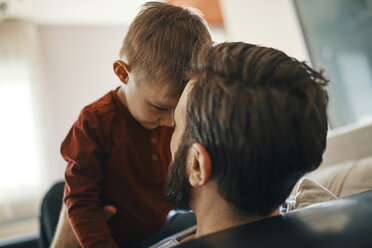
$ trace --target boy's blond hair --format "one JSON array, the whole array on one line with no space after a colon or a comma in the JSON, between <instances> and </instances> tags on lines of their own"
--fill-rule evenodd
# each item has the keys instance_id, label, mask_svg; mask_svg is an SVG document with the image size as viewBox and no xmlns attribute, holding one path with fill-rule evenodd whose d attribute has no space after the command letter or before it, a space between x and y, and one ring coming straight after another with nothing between
<instances>
[{"instance_id":1,"label":"boy's blond hair","mask_svg":"<svg viewBox=\"0 0 372 248\"><path fill-rule=\"evenodd\" d=\"M185 75L185 72L188 68L193 53L196 53L199 47L212 44L211 38L207 27L204 20L199 16L187 9L185 9L161 2L147 2L131 24L124 40L120 53L120 57L128 63L131 72L135 75L135 79L140 82L163 84L166 88L169 95L174 96L179 96L182 92L188 80Z\"/></svg>"}]
</instances>

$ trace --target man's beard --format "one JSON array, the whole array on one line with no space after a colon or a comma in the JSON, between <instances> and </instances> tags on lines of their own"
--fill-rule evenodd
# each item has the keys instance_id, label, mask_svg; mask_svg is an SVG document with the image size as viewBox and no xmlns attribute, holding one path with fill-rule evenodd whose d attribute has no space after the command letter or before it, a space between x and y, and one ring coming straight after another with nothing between
<instances>
[{"instance_id":1,"label":"man's beard","mask_svg":"<svg viewBox=\"0 0 372 248\"><path fill-rule=\"evenodd\" d=\"M165 196L169 202L173 205L174 208L179 209L190 210L190 206L189 206L191 198L191 186L188 177L186 167L187 161L187 156L190 145L188 145L182 140L181 144L176 153L174 160L170 166L170 169L164 191Z\"/></svg>"}]
</instances>

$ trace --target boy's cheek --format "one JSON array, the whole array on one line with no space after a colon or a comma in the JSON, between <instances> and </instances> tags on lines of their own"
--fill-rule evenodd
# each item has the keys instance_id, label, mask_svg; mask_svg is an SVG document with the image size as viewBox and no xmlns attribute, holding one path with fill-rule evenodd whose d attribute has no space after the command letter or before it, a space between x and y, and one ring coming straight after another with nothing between
<instances>
[{"instance_id":1,"label":"boy's cheek","mask_svg":"<svg viewBox=\"0 0 372 248\"><path fill-rule=\"evenodd\" d=\"M138 106L139 105L135 106L134 113L132 113L136 120L140 122L154 122L157 120L156 116L151 109L147 108L148 107Z\"/></svg>"},{"instance_id":2,"label":"boy's cheek","mask_svg":"<svg viewBox=\"0 0 372 248\"><path fill-rule=\"evenodd\" d=\"M151 111L144 111L141 116L143 121L146 122L156 124L157 120L158 122L159 116Z\"/></svg>"}]
</instances>

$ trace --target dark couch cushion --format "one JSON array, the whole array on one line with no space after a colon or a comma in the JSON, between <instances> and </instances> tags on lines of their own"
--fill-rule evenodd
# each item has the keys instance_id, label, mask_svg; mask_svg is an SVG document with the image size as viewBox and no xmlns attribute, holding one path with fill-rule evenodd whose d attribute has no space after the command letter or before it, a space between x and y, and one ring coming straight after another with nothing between
<instances>
[{"instance_id":1,"label":"dark couch cushion","mask_svg":"<svg viewBox=\"0 0 372 248\"><path fill-rule=\"evenodd\" d=\"M357 248L372 247L372 191L368 191L348 197L313 205L307 208L294 211L287 214L266 219L222 231L186 242L177 247L183 248L230 247L238 248L241 247L284 247L288 248L293 247L297 248L314 247L341 247L346 248L350 247Z\"/></svg>"},{"instance_id":2,"label":"dark couch cushion","mask_svg":"<svg viewBox=\"0 0 372 248\"><path fill-rule=\"evenodd\" d=\"M27 235L29 236L20 237L3 241L0 242L0 248L37 248L39 247L38 243L39 237L39 235Z\"/></svg>"}]
</instances>

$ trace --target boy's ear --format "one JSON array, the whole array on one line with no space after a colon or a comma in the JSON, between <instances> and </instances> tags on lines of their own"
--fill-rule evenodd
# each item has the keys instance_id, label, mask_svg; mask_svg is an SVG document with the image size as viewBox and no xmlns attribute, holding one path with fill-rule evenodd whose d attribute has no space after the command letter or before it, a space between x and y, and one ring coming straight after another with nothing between
<instances>
[{"instance_id":1,"label":"boy's ear","mask_svg":"<svg viewBox=\"0 0 372 248\"><path fill-rule=\"evenodd\" d=\"M193 143L189 152L191 153L189 158L188 161L189 180L190 184L194 187L202 186L206 184L211 179L212 173L212 164L209 153L206 150L202 145L198 143Z\"/></svg>"},{"instance_id":2,"label":"boy's ear","mask_svg":"<svg viewBox=\"0 0 372 248\"><path fill-rule=\"evenodd\" d=\"M120 60L116 60L113 65L113 68L116 75L117 75L121 82L122 82L125 84L127 84L129 77L129 66L124 61Z\"/></svg>"}]
</instances>

